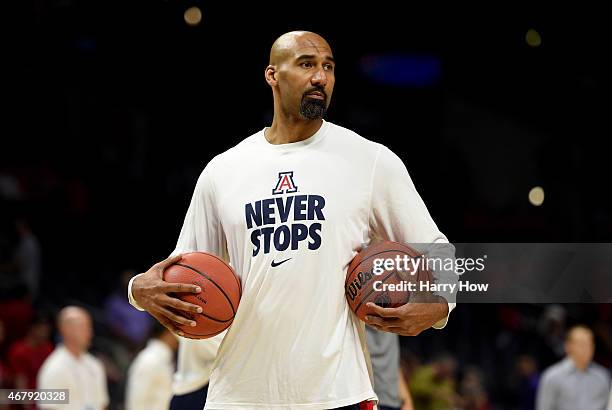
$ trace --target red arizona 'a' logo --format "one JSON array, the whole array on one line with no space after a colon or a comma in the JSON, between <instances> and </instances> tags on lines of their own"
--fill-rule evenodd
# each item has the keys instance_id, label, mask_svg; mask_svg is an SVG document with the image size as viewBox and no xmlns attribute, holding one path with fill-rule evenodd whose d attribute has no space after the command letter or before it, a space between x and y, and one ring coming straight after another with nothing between
<instances>
[{"instance_id":1,"label":"red arizona 'a' logo","mask_svg":"<svg viewBox=\"0 0 612 410\"><path fill-rule=\"evenodd\" d=\"M273 194L293 193L297 192L297 187L293 180L293 171L288 171L286 172L279 172L278 181L275 188L273 190Z\"/></svg>"}]
</instances>

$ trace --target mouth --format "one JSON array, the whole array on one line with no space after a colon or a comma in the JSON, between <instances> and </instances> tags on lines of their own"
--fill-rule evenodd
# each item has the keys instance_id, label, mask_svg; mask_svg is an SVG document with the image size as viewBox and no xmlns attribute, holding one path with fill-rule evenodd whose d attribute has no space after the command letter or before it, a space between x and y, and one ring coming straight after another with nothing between
<instances>
[{"instance_id":1,"label":"mouth","mask_svg":"<svg viewBox=\"0 0 612 410\"><path fill-rule=\"evenodd\" d=\"M324 100L325 98L325 97L324 93L317 91L312 91L314 92L307 93L306 96L307 97L315 99Z\"/></svg>"}]
</instances>

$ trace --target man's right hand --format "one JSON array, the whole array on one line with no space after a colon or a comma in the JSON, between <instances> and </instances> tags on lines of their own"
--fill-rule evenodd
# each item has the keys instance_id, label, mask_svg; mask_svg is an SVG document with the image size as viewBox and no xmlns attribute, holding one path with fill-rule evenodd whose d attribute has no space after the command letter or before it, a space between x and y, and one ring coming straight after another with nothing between
<instances>
[{"instance_id":1,"label":"man's right hand","mask_svg":"<svg viewBox=\"0 0 612 410\"><path fill-rule=\"evenodd\" d=\"M141 308L146 310L153 316L164 326L174 333L180 336L184 336L183 332L177 328L178 325L191 326L195 326L195 322L177 313L181 311L195 313L202 313L202 308L196 305L183 301L169 294L176 293L198 293L202 290L196 285L177 283L170 283L163 280L163 273L166 268L180 260L182 255L178 254L154 265L146 272L140 275L134 279L131 290L134 300Z\"/></svg>"}]
</instances>

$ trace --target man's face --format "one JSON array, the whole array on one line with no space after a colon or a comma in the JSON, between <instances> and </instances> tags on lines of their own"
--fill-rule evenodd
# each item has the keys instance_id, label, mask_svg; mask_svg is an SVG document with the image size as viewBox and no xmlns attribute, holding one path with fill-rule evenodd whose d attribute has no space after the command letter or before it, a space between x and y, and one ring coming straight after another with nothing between
<instances>
[{"instance_id":1,"label":"man's face","mask_svg":"<svg viewBox=\"0 0 612 410\"><path fill-rule=\"evenodd\" d=\"M76 346L80 351L86 351L90 346L93 335L92 323L90 317L84 314L78 314L80 315L75 315L64 325L62 335L70 343Z\"/></svg>"},{"instance_id":2,"label":"man's face","mask_svg":"<svg viewBox=\"0 0 612 410\"><path fill-rule=\"evenodd\" d=\"M299 114L303 119L312 119L323 118L329 105L335 82L334 70L335 64L330 47L324 40L316 36L306 36L298 38L295 45L285 60L278 67L278 82L281 104L286 112L293 115Z\"/></svg>"},{"instance_id":3,"label":"man's face","mask_svg":"<svg viewBox=\"0 0 612 410\"><path fill-rule=\"evenodd\" d=\"M578 329L573 331L569 339L566 343L566 353L573 359L577 366L584 367L588 365L592 360L594 353L594 349L595 347L592 333L581 329Z\"/></svg>"}]
</instances>

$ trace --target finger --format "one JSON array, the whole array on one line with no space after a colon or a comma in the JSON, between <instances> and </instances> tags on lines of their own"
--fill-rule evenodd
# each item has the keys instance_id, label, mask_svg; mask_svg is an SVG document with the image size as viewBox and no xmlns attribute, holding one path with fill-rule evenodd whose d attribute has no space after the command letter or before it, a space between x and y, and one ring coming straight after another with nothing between
<instances>
[{"instance_id":1,"label":"finger","mask_svg":"<svg viewBox=\"0 0 612 410\"><path fill-rule=\"evenodd\" d=\"M201 287L192 284L180 283L171 283L167 282L163 287L165 293L201 293Z\"/></svg>"},{"instance_id":2,"label":"finger","mask_svg":"<svg viewBox=\"0 0 612 410\"><path fill-rule=\"evenodd\" d=\"M156 264L156 268L163 270L167 267L179 261L183 256L184 255L180 253L175 255L171 256L164 260Z\"/></svg>"},{"instance_id":3,"label":"finger","mask_svg":"<svg viewBox=\"0 0 612 410\"><path fill-rule=\"evenodd\" d=\"M365 317L367 325L368 324L375 324L381 326L400 326L401 324L401 319L393 317L391 318L384 318L372 315L366 315Z\"/></svg>"},{"instance_id":4,"label":"finger","mask_svg":"<svg viewBox=\"0 0 612 410\"><path fill-rule=\"evenodd\" d=\"M381 317L400 317L400 308L383 308L371 302L368 302L365 307L369 309L368 313L372 313L377 315Z\"/></svg>"},{"instance_id":5,"label":"finger","mask_svg":"<svg viewBox=\"0 0 612 410\"><path fill-rule=\"evenodd\" d=\"M168 309L164 308L165 307L160 307L159 309L159 313L163 315L171 321L175 323L172 324L177 324L185 326L190 326L192 327L196 325L196 322L192 320L174 313Z\"/></svg>"},{"instance_id":6,"label":"finger","mask_svg":"<svg viewBox=\"0 0 612 410\"><path fill-rule=\"evenodd\" d=\"M374 328L380 331L388 332L393 333L397 333L399 334L403 329L396 327L383 326L375 325L370 325Z\"/></svg>"},{"instance_id":7,"label":"finger","mask_svg":"<svg viewBox=\"0 0 612 410\"><path fill-rule=\"evenodd\" d=\"M166 306L183 311L195 313L202 313L202 307L197 305L182 301L182 300L165 295L160 298L160 302Z\"/></svg>"}]
</instances>

